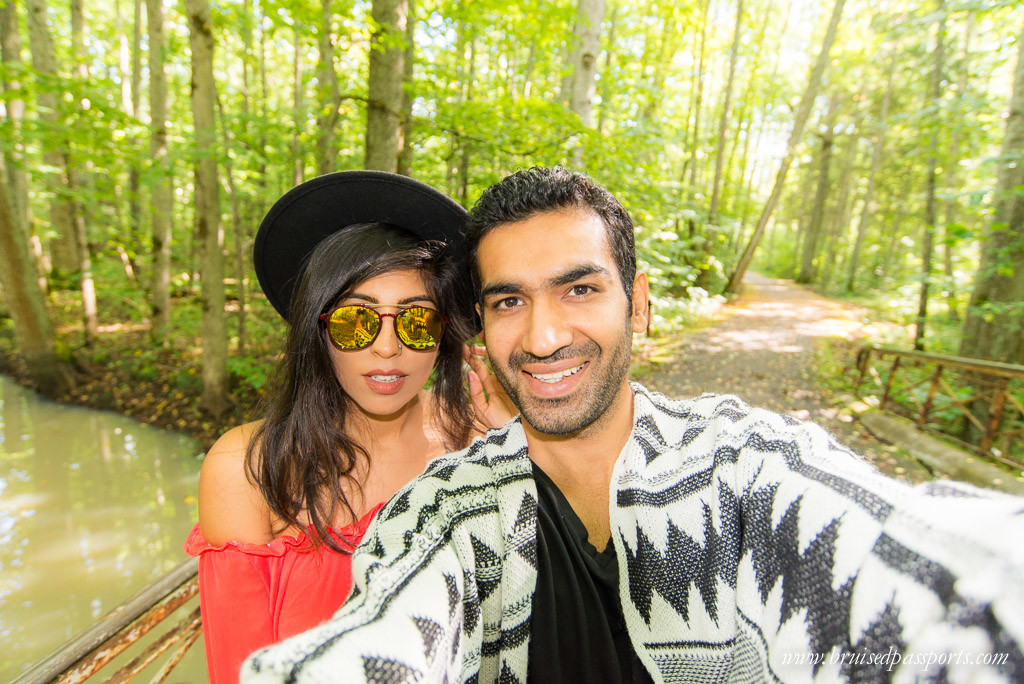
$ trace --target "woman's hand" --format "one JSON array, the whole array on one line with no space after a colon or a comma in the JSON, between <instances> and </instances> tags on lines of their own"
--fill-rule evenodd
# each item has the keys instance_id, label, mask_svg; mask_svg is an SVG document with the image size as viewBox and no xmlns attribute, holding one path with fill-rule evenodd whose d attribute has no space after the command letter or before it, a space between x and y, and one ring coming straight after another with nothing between
<instances>
[{"instance_id":1,"label":"woman's hand","mask_svg":"<svg viewBox=\"0 0 1024 684\"><path fill-rule=\"evenodd\" d=\"M485 361L486 347L464 345L463 356L471 368L467 374L471 399L478 425L482 431L502 426L519 413L496 379Z\"/></svg>"}]
</instances>

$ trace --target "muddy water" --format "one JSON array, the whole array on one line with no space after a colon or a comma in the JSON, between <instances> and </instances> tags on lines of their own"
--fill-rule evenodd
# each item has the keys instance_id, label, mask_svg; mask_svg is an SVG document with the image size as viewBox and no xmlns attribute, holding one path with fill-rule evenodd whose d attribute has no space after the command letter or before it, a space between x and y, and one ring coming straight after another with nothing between
<instances>
[{"instance_id":1,"label":"muddy water","mask_svg":"<svg viewBox=\"0 0 1024 684\"><path fill-rule=\"evenodd\" d=\"M200 446L186 436L145 426L120 415L48 402L0 375L0 645L0 681L9 681L150 582L186 559L180 547L197 516L195 499L200 463ZM170 681L199 681L205 679L201 639Z\"/></svg>"}]
</instances>

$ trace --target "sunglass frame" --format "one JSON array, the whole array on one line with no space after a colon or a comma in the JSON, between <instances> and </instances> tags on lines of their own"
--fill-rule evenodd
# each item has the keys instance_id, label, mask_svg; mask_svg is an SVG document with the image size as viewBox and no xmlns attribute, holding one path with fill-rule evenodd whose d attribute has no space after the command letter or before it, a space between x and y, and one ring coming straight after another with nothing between
<instances>
[{"instance_id":1,"label":"sunglass frame","mask_svg":"<svg viewBox=\"0 0 1024 684\"><path fill-rule=\"evenodd\" d=\"M402 345L414 351L434 351L438 346L443 336L446 326L451 321L449 317L430 307L422 306L413 306L404 308L394 313L382 313L370 307L359 305L351 304L336 307L330 311L319 316L319 320L327 329L328 337L333 345L341 351L349 352L360 351L370 348L376 340L384 326L384 318L391 317L396 338ZM378 325L377 329L368 342L358 347L348 348L341 345L331 332L330 322L336 312L342 309L361 309L372 313L377 317ZM398 326L398 316L415 309L431 311L441 317L441 329L435 338L434 344L428 347L416 348L404 340Z\"/></svg>"}]
</instances>

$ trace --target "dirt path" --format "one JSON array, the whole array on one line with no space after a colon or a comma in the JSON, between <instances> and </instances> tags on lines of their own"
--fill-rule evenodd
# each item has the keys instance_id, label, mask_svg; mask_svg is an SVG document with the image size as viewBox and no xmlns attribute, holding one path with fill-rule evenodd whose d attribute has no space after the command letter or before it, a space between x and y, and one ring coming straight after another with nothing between
<instances>
[{"instance_id":1,"label":"dirt path","mask_svg":"<svg viewBox=\"0 0 1024 684\"><path fill-rule=\"evenodd\" d=\"M813 362L816 346L832 336L853 339L860 336L866 312L856 307L830 300L791 282L749 273L745 277L743 295L722 309L716 320L708 327L688 333L668 343L671 348L671 361L653 366L638 378L645 384L670 396L683 397L704 393L735 394L751 404L819 422L885 472L914 481L926 478L928 473L912 462L908 463L892 448L878 441L859 425L844 408L849 399L835 396L816 381Z\"/></svg>"}]
</instances>

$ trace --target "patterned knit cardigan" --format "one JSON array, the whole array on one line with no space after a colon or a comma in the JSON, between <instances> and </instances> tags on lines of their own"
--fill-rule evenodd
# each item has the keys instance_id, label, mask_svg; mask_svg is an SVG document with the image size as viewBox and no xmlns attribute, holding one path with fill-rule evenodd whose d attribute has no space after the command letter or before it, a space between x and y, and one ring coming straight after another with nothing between
<instances>
[{"instance_id":1,"label":"patterned knit cardigan","mask_svg":"<svg viewBox=\"0 0 1024 684\"><path fill-rule=\"evenodd\" d=\"M620 571L620 598L633 647L656 682L858 681L1024 681L1024 500L943 480L912 487L879 474L817 426L746 405L733 396L708 396L676 402L634 384L634 430L612 473L610 523ZM536 582L536 493L523 427L516 419L463 451L437 459L383 508L353 559L354 591L331 621L252 656L243 668L243 682L525 682L532 598Z\"/></svg>"}]
</instances>

